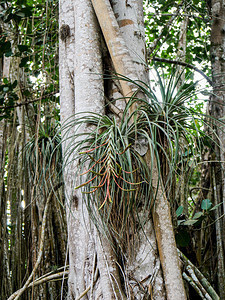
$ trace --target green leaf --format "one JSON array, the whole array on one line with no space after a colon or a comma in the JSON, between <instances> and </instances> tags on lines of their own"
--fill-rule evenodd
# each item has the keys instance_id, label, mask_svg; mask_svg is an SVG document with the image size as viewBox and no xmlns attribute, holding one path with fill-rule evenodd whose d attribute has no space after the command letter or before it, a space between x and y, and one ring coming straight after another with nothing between
<instances>
[{"instance_id":1,"label":"green leaf","mask_svg":"<svg viewBox=\"0 0 225 300\"><path fill-rule=\"evenodd\" d=\"M209 210L212 206L212 201L211 203L210 199L204 199L201 204L201 208L204 210Z\"/></svg>"},{"instance_id":2,"label":"green leaf","mask_svg":"<svg viewBox=\"0 0 225 300\"><path fill-rule=\"evenodd\" d=\"M32 15L33 7L29 6L25 6L27 7L21 9L20 12L22 13L27 17L33 16Z\"/></svg>"},{"instance_id":3,"label":"green leaf","mask_svg":"<svg viewBox=\"0 0 225 300\"><path fill-rule=\"evenodd\" d=\"M197 212L199 213L195 213L194 217L193 215L193 220L199 219L202 215L203 217L203 212Z\"/></svg>"},{"instance_id":4,"label":"green leaf","mask_svg":"<svg viewBox=\"0 0 225 300\"><path fill-rule=\"evenodd\" d=\"M216 210L219 206L223 204L223 202L220 203L214 206L209 210L211 211Z\"/></svg>"},{"instance_id":5,"label":"green leaf","mask_svg":"<svg viewBox=\"0 0 225 300\"><path fill-rule=\"evenodd\" d=\"M34 72L33 72L35 77L37 78L39 76L40 72L39 70L34 70Z\"/></svg>"},{"instance_id":6,"label":"green leaf","mask_svg":"<svg viewBox=\"0 0 225 300\"><path fill-rule=\"evenodd\" d=\"M184 208L182 207L184 206L179 206L176 211L177 218L178 217L182 214Z\"/></svg>"},{"instance_id":7,"label":"green leaf","mask_svg":"<svg viewBox=\"0 0 225 300\"><path fill-rule=\"evenodd\" d=\"M184 223L186 221L184 220L178 220L177 222L178 226Z\"/></svg>"},{"instance_id":8,"label":"green leaf","mask_svg":"<svg viewBox=\"0 0 225 300\"><path fill-rule=\"evenodd\" d=\"M24 90L23 93L24 96L30 96L31 94L32 93L28 90Z\"/></svg>"},{"instance_id":9,"label":"green leaf","mask_svg":"<svg viewBox=\"0 0 225 300\"><path fill-rule=\"evenodd\" d=\"M5 14L4 22L7 23L11 21L12 18L13 20L13 14L11 13L9 13L7 17L7 14Z\"/></svg>"},{"instance_id":10,"label":"green leaf","mask_svg":"<svg viewBox=\"0 0 225 300\"><path fill-rule=\"evenodd\" d=\"M195 220L191 219L193 220L188 220L181 224L186 225L188 225L186 226L192 225L198 222L198 220Z\"/></svg>"},{"instance_id":11,"label":"green leaf","mask_svg":"<svg viewBox=\"0 0 225 300\"><path fill-rule=\"evenodd\" d=\"M11 45L10 41L4 41L0 43L0 56L4 54L4 53L8 53L11 52Z\"/></svg>"},{"instance_id":12,"label":"green leaf","mask_svg":"<svg viewBox=\"0 0 225 300\"><path fill-rule=\"evenodd\" d=\"M7 52L5 54L6 57L9 57L13 55L13 52L11 51Z\"/></svg>"},{"instance_id":13,"label":"green leaf","mask_svg":"<svg viewBox=\"0 0 225 300\"><path fill-rule=\"evenodd\" d=\"M15 80L12 85L12 89L14 89L17 85L18 81L17 83L17 80Z\"/></svg>"},{"instance_id":14,"label":"green leaf","mask_svg":"<svg viewBox=\"0 0 225 300\"><path fill-rule=\"evenodd\" d=\"M18 12L14 15L21 17L21 18L25 17L25 16L24 12L18 11L20 12Z\"/></svg>"}]
</instances>

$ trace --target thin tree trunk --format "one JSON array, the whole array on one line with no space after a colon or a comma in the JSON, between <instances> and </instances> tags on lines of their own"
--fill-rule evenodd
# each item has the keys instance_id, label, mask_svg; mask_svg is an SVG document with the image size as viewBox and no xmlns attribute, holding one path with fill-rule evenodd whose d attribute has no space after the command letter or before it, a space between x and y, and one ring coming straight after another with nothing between
<instances>
[{"instance_id":1,"label":"thin tree trunk","mask_svg":"<svg viewBox=\"0 0 225 300\"><path fill-rule=\"evenodd\" d=\"M187 28L189 20L189 18L186 14L183 18L182 22L181 22L179 39L178 44L177 60L183 62L185 62L186 58L186 48L187 32ZM179 79L177 88L179 88L183 83L185 79L185 73L182 68L181 66L177 66L178 76L180 76L180 81ZM184 15L186 12L186 8L184 8Z\"/></svg>"},{"instance_id":2,"label":"thin tree trunk","mask_svg":"<svg viewBox=\"0 0 225 300\"><path fill-rule=\"evenodd\" d=\"M156 240L153 223L150 218L142 230L137 233L134 238L134 247L132 255L126 254L128 258L126 265L127 278L135 278L136 284L132 280L128 281L131 288L129 293L135 297L143 297L144 295L143 291L137 287L137 282L142 282L142 285L146 287L149 286L149 294L151 290L152 295L155 300L165 298L165 290L159 258L157 251ZM112 1L112 5L113 11L119 26L120 34L124 40L135 69L133 77L147 84L149 83L149 79L148 68L146 68L146 51L144 27L143 6L142 1L131 0L133 1Z\"/></svg>"},{"instance_id":3,"label":"thin tree trunk","mask_svg":"<svg viewBox=\"0 0 225 300\"><path fill-rule=\"evenodd\" d=\"M216 120L224 117L225 111L225 96L224 98L225 70L224 56L225 54L225 37L224 33L225 23L225 10L224 1L216 0L211 0L211 7L212 23L211 32L211 49L212 71L214 87L213 94L211 97L210 108L210 113ZM215 145L215 149L214 149L217 160L221 160L221 163L216 165L216 170L213 176L215 176L213 189L218 191L213 194L218 203L223 203L222 208L220 208L215 215L217 224L216 225L217 246L218 264L218 281L219 291L221 299L225 299L225 276L224 278L225 270L224 244L225 236L225 223L224 219L217 219L225 213L225 137L224 130L218 122L214 126L218 136L218 141L219 147Z\"/></svg>"},{"instance_id":4,"label":"thin tree trunk","mask_svg":"<svg viewBox=\"0 0 225 300\"><path fill-rule=\"evenodd\" d=\"M157 241L158 249L162 266L164 276L167 299L175 300L186 299L186 293L185 291L181 273L176 244L173 229L171 217L170 206L165 193L162 180L159 176L159 173L156 158L151 159L151 157L149 157L148 161L150 165L149 166L152 170L154 177L152 181L152 185L155 193L155 202L153 208L153 218Z\"/></svg>"}]
</instances>

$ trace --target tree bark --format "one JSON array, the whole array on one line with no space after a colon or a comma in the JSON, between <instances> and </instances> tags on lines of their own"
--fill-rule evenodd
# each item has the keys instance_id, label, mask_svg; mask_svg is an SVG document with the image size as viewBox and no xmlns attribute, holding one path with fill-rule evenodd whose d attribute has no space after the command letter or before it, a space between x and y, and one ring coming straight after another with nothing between
<instances>
[{"instance_id":1,"label":"tree bark","mask_svg":"<svg viewBox=\"0 0 225 300\"><path fill-rule=\"evenodd\" d=\"M114 68L115 72L135 80L142 79L145 83L148 77L144 61L145 55L142 1L128 1L124 2L118 1L87 0L74 2L74 12L75 28L67 22L73 18L70 10L71 2L63 0L60 5L60 28L65 24L70 25L70 34L64 41L60 40L61 88L62 121L71 115L71 111L75 106L75 113L90 112L104 113L104 96L103 83L100 75L103 71L102 60L100 48L100 34L91 3L92 1ZM154 231L150 218L134 239L134 251L124 253L124 262L122 267L119 262L111 243L95 229L90 219L86 208L83 203L80 189L74 192L73 188L79 185L79 175L73 179L73 175L80 166L73 163L69 164L71 157L67 161L67 166L64 166L64 178L67 189L67 207L68 233L70 261L69 284L69 300L83 295L84 298L103 299L142 299L150 294L156 299L166 299L163 281L157 251ZM171 261L170 268L174 261L176 266L168 270L167 265L162 259L168 260L168 256L164 256L166 250L163 243L161 261L166 266L164 271L169 273L166 282L168 299L173 299L171 293L172 287L177 286L175 294L185 300L185 295L176 250L174 255L168 254ZM120 81L123 96L131 96L134 90L134 86L130 85L125 81ZM74 90L74 101L72 92L66 93L65 86L69 89L71 88L64 79L72 77L71 85ZM68 141L64 141L63 146L65 157L70 146ZM96 269L99 269L99 280L93 280ZM72 60L65 57L69 52L72 58L74 52L74 66ZM79 128L79 132L85 132L89 129L84 127ZM171 243L175 245L174 237L166 235L171 239ZM123 274L119 273L118 265ZM169 207L166 212L169 217ZM168 231L173 232L172 226ZM162 225L157 220L156 224ZM170 275L175 271L175 276ZM141 44L136 48L137 43Z\"/></svg>"},{"instance_id":2,"label":"tree bark","mask_svg":"<svg viewBox=\"0 0 225 300\"><path fill-rule=\"evenodd\" d=\"M218 282L219 292L221 299L225 299L225 279L224 275L225 271L224 243L225 237L225 223L224 218L218 218L224 214L225 210L225 138L224 129L220 123L215 121L224 117L225 111L225 101L224 92L225 76L224 78L225 66L224 56L225 54L225 37L224 33L225 23L225 2L222 0L211 0L211 7L212 23L211 32L211 54L212 66L213 86L214 86L209 109L212 116L215 119L214 124L218 139L219 148L216 144L214 149L217 160L221 160L221 163L217 163L214 170L212 171L214 195L214 204L223 203L223 205L217 209L215 216L216 218L216 234L217 244L218 266Z\"/></svg>"},{"instance_id":3,"label":"tree bark","mask_svg":"<svg viewBox=\"0 0 225 300\"><path fill-rule=\"evenodd\" d=\"M64 125L69 118L74 119L74 112L79 113L88 111L103 113L104 103L104 99L102 75L102 64L100 48L100 38L96 20L90 0L80 1L63 1L60 2L60 31L61 35L60 48L60 83L61 105L61 118ZM94 285L95 259L97 235L89 219L87 210L82 200L82 195L80 191L74 192L75 186L79 185L79 175L75 178L76 171L78 167L73 161L73 157L71 156L64 167L64 179L66 187L67 215L69 255L69 262L70 266L68 299L75 299L81 295L91 283L94 286L91 291L84 295L84 300L91 293L94 299L102 298L102 291L99 287L99 282ZM63 154L65 159L70 147L71 140L67 140L68 136L73 136L75 128L71 127L68 132L66 128L63 132L64 139L63 148ZM64 39L64 30L67 36ZM88 130L83 127L82 131Z\"/></svg>"}]
</instances>

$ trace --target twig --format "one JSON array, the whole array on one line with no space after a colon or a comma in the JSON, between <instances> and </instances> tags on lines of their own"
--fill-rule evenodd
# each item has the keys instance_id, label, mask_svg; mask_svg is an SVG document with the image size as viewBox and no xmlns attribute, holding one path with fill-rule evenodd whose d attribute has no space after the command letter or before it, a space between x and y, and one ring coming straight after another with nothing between
<instances>
[{"instance_id":1,"label":"twig","mask_svg":"<svg viewBox=\"0 0 225 300\"><path fill-rule=\"evenodd\" d=\"M61 267L54 271L49 272L35 279L33 282L34 283L37 281L39 281L43 279L44 278L48 277L53 274L55 274L57 273L55 273L56 271L58 272L57 275L58 274L69 271L65 269L70 267L68 266L70 265L66 265L66 266ZM63 269L65 271L61 272L59 272L61 270Z\"/></svg>"},{"instance_id":2,"label":"twig","mask_svg":"<svg viewBox=\"0 0 225 300\"><path fill-rule=\"evenodd\" d=\"M2 105L4 106L0 106L0 109L9 109L22 106L25 105L35 102L36 102L49 97L50 96L51 96L57 93L57 92L58 91L54 92L41 96L43 97L36 98L32 100L21 102L14 105L6 106Z\"/></svg>"},{"instance_id":3,"label":"twig","mask_svg":"<svg viewBox=\"0 0 225 300\"><path fill-rule=\"evenodd\" d=\"M169 29L174 21L176 17L178 17L181 13L181 7L183 3L183 0L180 6L179 4L177 7L176 13L172 15L171 16L171 17L166 23L161 31L158 35L156 39L154 41L150 46L149 52L150 56L155 50L157 46L159 41L160 41L164 34L164 29L167 28ZM165 39L164 38L164 42L167 37L168 35L168 34L167 34Z\"/></svg>"},{"instance_id":4,"label":"twig","mask_svg":"<svg viewBox=\"0 0 225 300\"><path fill-rule=\"evenodd\" d=\"M28 288L45 283L54 279L58 279L63 277L64 276L69 274L69 270L65 271L58 273L47 276L40 279L41 278L38 278L33 282L30 283L27 288Z\"/></svg>"},{"instance_id":5,"label":"twig","mask_svg":"<svg viewBox=\"0 0 225 300\"><path fill-rule=\"evenodd\" d=\"M192 14L194 13L190 14L186 13L182 13L182 17L187 17L192 18L199 19L203 21L209 21L209 18L206 18L199 16ZM177 16L177 14L173 13L150 13L152 12L148 13L148 16L158 16L156 17L161 16Z\"/></svg>"},{"instance_id":6,"label":"twig","mask_svg":"<svg viewBox=\"0 0 225 300\"><path fill-rule=\"evenodd\" d=\"M219 219L219 207L217 206L215 210L215 217L217 221L215 225L216 231L216 237L217 255L218 259L217 268L218 285L221 298L224 299L225 294L224 290L225 280L224 276L225 272L224 256L223 247L223 236L222 232L223 230L221 222ZM213 166L212 169L212 177L213 191L214 201L215 205L219 205L220 201L218 195L219 194L218 189L220 189L220 186L216 180L216 173L215 166Z\"/></svg>"},{"instance_id":7,"label":"twig","mask_svg":"<svg viewBox=\"0 0 225 300\"><path fill-rule=\"evenodd\" d=\"M109 107L109 108L111 111L113 113L119 117L121 120L122 111L108 99L105 97L106 102Z\"/></svg>"},{"instance_id":8,"label":"twig","mask_svg":"<svg viewBox=\"0 0 225 300\"><path fill-rule=\"evenodd\" d=\"M195 66L191 64L185 62L173 60L166 59L164 58L154 57L150 59L153 59L151 60L162 62L173 64L175 64L187 67L194 70L202 75L207 81L212 87L213 85L213 83L211 79L202 71Z\"/></svg>"},{"instance_id":9,"label":"twig","mask_svg":"<svg viewBox=\"0 0 225 300\"><path fill-rule=\"evenodd\" d=\"M42 226L41 231L40 244L37 261L36 262L34 267L29 277L23 287L12 294L8 299L9 300L13 300L13 299L17 300L29 286L38 267L41 261L43 253L44 245L45 230L47 221L47 214L50 201L55 191L56 190L61 187L63 183L62 182L58 184L51 190L51 191L47 199L43 216ZM31 286L33 286L32 283Z\"/></svg>"}]
</instances>

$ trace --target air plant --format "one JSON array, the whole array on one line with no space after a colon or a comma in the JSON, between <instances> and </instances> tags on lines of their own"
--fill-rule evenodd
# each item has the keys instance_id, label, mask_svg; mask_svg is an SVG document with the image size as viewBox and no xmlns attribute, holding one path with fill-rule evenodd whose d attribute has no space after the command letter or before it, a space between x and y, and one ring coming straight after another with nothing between
<instances>
[{"instance_id":1,"label":"air plant","mask_svg":"<svg viewBox=\"0 0 225 300\"><path fill-rule=\"evenodd\" d=\"M209 117L195 110L187 105L191 98L197 96L196 83L178 86L181 76L173 73L168 81L164 80L156 68L157 82L161 97L150 86L140 81L134 81L126 77L118 75L115 77L120 80L125 80L136 86L137 90L128 101L120 120L114 117L92 113L84 113L75 115L75 120L68 122L65 126L64 131L67 137L69 128L76 128L75 132L66 139L70 140L65 153L65 163L71 155L75 158L77 171L76 176L80 179L76 189L82 188L83 198L91 217L97 226L100 224L119 242L126 240L126 232L134 231L143 226L144 222L149 218L152 206L156 198L157 191L152 187L152 179L154 175L153 160L156 159L158 171L158 185L163 177L163 185L168 197L173 181L177 179L177 174L185 169L182 159L185 153L190 153L189 158L198 161L201 155L202 139L207 138L213 142L212 136L215 132L210 124ZM208 134L196 125L197 120L209 128ZM137 105L135 110L130 114L129 109L135 101ZM142 154L137 148L138 143L146 150ZM150 153L151 163L146 161L146 151ZM141 217L144 210L145 218ZM137 95L143 95L140 100Z\"/></svg>"},{"instance_id":2,"label":"air plant","mask_svg":"<svg viewBox=\"0 0 225 300\"><path fill-rule=\"evenodd\" d=\"M24 150L25 160L29 169L30 175L33 180L36 175L36 179L39 184L40 188L53 180L53 177L61 177L62 156L61 147L61 137L59 132L58 125L54 126L45 126L41 124L40 125L38 136L34 135L30 138L26 145Z\"/></svg>"},{"instance_id":3,"label":"air plant","mask_svg":"<svg viewBox=\"0 0 225 300\"><path fill-rule=\"evenodd\" d=\"M114 117L103 116L96 114L88 114L76 115L75 125L77 129L71 141L75 141L74 145L70 144L66 152L66 157L77 152L76 158L78 170L76 176L80 178L80 183L75 189L82 188L83 197L89 212L96 224L98 224L98 218L101 217L101 221L106 227L110 227L110 231L115 235L117 239L124 233L124 229L130 221L129 216L136 214L142 205L142 198L150 192L148 178L149 176L147 166L141 156L135 150L133 146L136 134L136 129L133 123L129 122L131 118L126 110L126 117L123 122L119 123ZM80 126L86 126L93 129L85 132L80 131ZM150 213L150 206L151 198L145 203ZM81 135L84 139L80 139Z\"/></svg>"}]
</instances>

